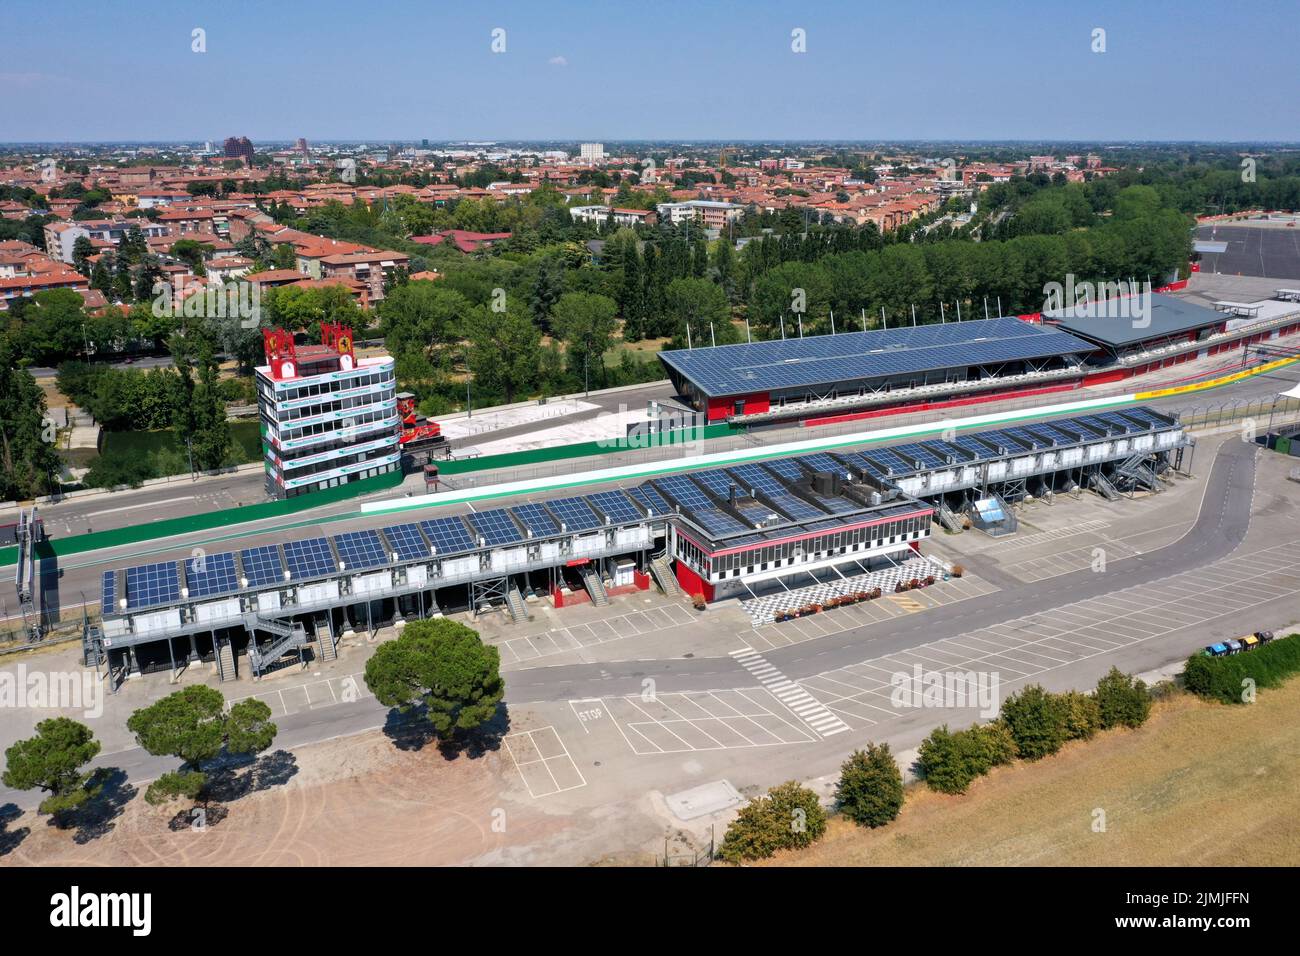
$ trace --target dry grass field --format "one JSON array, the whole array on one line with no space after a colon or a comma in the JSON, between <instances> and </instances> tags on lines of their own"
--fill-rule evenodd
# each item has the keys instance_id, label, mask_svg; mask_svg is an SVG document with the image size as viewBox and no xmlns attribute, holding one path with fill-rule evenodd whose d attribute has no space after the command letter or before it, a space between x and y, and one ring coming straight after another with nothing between
<instances>
[{"instance_id":1,"label":"dry grass field","mask_svg":"<svg viewBox=\"0 0 1300 956\"><path fill-rule=\"evenodd\" d=\"M1137 732L1108 732L1089 742L1069 744L1060 754L1034 764L1018 762L976 782L965 796L944 796L919 786L910 789L901 817L886 828L871 832L835 817L823 842L806 851L781 854L764 865L827 866L860 865L1300 865L1300 680L1293 680L1281 689L1261 692L1256 705L1235 707L1206 703L1185 694L1156 705L1151 720ZM1093 832L1094 810L1105 811L1106 832Z\"/></svg>"}]
</instances>

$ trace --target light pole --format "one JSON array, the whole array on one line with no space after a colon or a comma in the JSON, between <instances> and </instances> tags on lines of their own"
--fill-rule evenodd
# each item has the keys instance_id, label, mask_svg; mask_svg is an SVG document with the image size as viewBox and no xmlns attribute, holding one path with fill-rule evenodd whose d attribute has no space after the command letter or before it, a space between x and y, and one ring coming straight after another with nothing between
<instances>
[{"instance_id":1,"label":"light pole","mask_svg":"<svg viewBox=\"0 0 1300 956\"><path fill-rule=\"evenodd\" d=\"M467 416L467 419L472 417L472 404L470 388L471 388L471 372L468 349L464 354L464 359L466 371Z\"/></svg>"}]
</instances>

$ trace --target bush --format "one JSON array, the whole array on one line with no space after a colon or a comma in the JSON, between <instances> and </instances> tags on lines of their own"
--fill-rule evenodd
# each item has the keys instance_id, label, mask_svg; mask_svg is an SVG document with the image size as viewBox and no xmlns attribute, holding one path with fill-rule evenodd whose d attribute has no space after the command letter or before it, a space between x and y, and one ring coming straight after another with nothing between
<instances>
[{"instance_id":1,"label":"bush","mask_svg":"<svg viewBox=\"0 0 1300 956\"><path fill-rule=\"evenodd\" d=\"M719 857L730 862L767 858L779 850L809 846L824 834L826 827L826 815L814 792L792 780L772 788L767 795L754 799L742 809L737 817L729 826L719 849Z\"/></svg>"},{"instance_id":2,"label":"bush","mask_svg":"<svg viewBox=\"0 0 1300 956\"><path fill-rule=\"evenodd\" d=\"M1039 685L1031 685L1004 700L1000 714L1009 728L1021 756L1031 761L1057 752L1067 738L1067 706L1063 697L1048 693Z\"/></svg>"},{"instance_id":3,"label":"bush","mask_svg":"<svg viewBox=\"0 0 1300 956\"><path fill-rule=\"evenodd\" d=\"M83 479L84 484L90 487L109 488L124 485L138 488L143 481L158 477L154 464L148 455L125 453L112 453L101 455L93 460L87 473Z\"/></svg>"},{"instance_id":4,"label":"bush","mask_svg":"<svg viewBox=\"0 0 1300 956\"><path fill-rule=\"evenodd\" d=\"M1300 640L1294 634L1246 652L1215 659L1199 653L1188 659L1184 673L1184 684L1187 689L1203 697L1221 700L1228 703L1243 703L1246 699L1244 681L1253 680L1254 686L1264 688L1273 687L1300 671Z\"/></svg>"},{"instance_id":5,"label":"bush","mask_svg":"<svg viewBox=\"0 0 1300 956\"><path fill-rule=\"evenodd\" d=\"M1101 727L1107 729L1122 726L1133 728L1139 727L1147 720L1150 710L1150 696L1145 683L1112 667L1110 671L1098 682L1095 697L1099 706Z\"/></svg>"},{"instance_id":6,"label":"bush","mask_svg":"<svg viewBox=\"0 0 1300 956\"><path fill-rule=\"evenodd\" d=\"M1017 745L1005 721L998 720L984 725L975 725L960 734L963 749L970 754L970 762L977 775L983 775L993 767L1009 763L1018 756Z\"/></svg>"},{"instance_id":7,"label":"bush","mask_svg":"<svg viewBox=\"0 0 1300 956\"><path fill-rule=\"evenodd\" d=\"M1070 691L1059 696L1064 703L1066 711L1066 727L1068 739L1091 739L1101 727L1101 716L1100 707L1095 697L1076 691Z\"/></svg>"},{"instance_id":8,"label":"bush","mask_svg":"<svg viewBox=\"0 0 1300 956\"><path fill-rule=\"evenodd\" d=\"M858 825L872 827L883 826L897 817L903 803L904 795L902 776L888 744L869 744L866 750L855 751L843 765L836 793L837 802L843 814Z\"/></svg>"},{"instance_id":9,"label":"bush","mask_svg":"<svg viewBox=\"0 0 1300 956\"><path fill-rule=\"evenodd\" d=\"M984 774L993 766L1011 761L1016 753L1015 744L1005 726L999 722L985 726L976 725L964 731L950 732L946 724L935 730L923 741L919 750L918 761L929 787L940 792L951 794L963 794L975 778Z\"/></svg>"}]
</instances>

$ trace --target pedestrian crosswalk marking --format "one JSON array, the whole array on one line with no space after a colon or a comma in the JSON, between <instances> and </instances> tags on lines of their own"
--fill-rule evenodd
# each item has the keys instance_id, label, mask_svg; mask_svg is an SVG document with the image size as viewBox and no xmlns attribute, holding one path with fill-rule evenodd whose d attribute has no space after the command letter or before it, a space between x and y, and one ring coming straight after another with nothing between
<instances>
[{"instance_id":1,"label":"pedestrian crosswalk marking","mask_svg":"<svg viewBox=\"0 0 1300 956\"><path fill-rule=\"evenodd\" d=\"M740 664L783 704L822 737L827 737L852 729L797 683L790 680L762 656L751 648L747 647L731 652L731 656Z\"/></svg>"}]
</instances>

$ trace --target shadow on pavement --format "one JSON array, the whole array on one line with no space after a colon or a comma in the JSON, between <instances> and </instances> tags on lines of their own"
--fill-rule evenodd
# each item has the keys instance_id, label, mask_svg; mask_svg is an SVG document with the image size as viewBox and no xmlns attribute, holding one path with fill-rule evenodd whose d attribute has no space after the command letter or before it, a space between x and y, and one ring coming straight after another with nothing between
<instances>
[{"instance_id":1,"label":"shadow on pavement","mask_svg":"<svg viewBox=\"0 0 1300 956\"><path fill-rule=\"evenodd\" d=\"M125 772L117 768L102 768L93 774L88 784L94 794L70 816L68 825L77 828L73 838L75 844L82 845L110 833L115 827L115 821L138 792L137 788L129 782Z\"/></svg>"},{"instance_id":2,"label":"shadow on pavement","mask_svg":"<svg viewBox=\"0 0 1300 956\"><path fill-rule=\"evenodd\" d=\"M383 730L399 750L419 752L429 745L435 746L444 759L453 760L461 756L477 758L500 749L502 739L509 730L510 720L507 705L501 704L492 719L471 732L461 733L447 739L440 738L427 718L427 708L422 704L403 713L395 708L389 711Z\"/></svg>"},{"instance_id":3,"label":"shadow on pavement","mask_svg":"<svg viewBox=\"0 0 1300 956\"><path fill-rule=\"evenodd\" d=\"M11 803L0 805L0 858L16 849L30 833L30 829L26 827L10 830L9 825L22 816L22 811L17 805Z\"/></svg>"}]
</instances>

